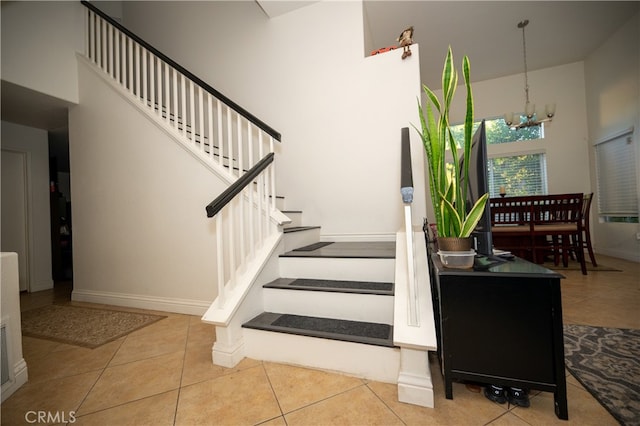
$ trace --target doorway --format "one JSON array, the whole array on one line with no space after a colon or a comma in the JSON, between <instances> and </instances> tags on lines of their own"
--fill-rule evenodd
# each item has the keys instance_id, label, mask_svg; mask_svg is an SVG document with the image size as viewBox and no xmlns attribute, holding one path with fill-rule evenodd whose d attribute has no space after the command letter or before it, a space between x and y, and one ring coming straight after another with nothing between
<instances>
[{"instance_id":1,"label":"doorway","mask_svg":"<svg viewBox=\"0 0 640 426\"><path fill-rule=\"evenodd\" d=\"M1 154L1 189L2 193L1 214L1 226L2 232L1 251L17 252L19 261L19 283L20 291L29 291L30 287L29 264L29 258L28 199L28 153L2 149Z\"/></svg>"}]
</instances>

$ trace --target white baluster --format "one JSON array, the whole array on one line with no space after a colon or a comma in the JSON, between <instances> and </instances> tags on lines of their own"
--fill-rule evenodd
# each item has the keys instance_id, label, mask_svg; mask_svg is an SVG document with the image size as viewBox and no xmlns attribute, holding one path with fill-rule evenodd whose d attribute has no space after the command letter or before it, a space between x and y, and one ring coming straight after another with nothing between
<instances>
[{"instance_id":1,"label":"white baluster","mask_svg":"<svg viewBox=\"0 0 640 426\"><path fill-rule=\"evenodd\" d=\"M177 71L174 69L171 70L172 75L173 95L171 104L172 106L171 111L173 115L174 125L175 128L178 129L178 86Z\"/></svg>"},{"instance_id":2,"label":"white baluster","mask_svg":"<svg viewBox=\"0 0 640 426\"><path fill-rule=\"evenodd\" d=\"M135 94L138 99L140 99L141 93L141 89L140 85L141 75L140 76L141 66L140 47L138 43L135 43L135 56L134 54L135 60Z\"/></svg>"},{"instance_id":3,"label":"white baluster","mask_svg":"<svg viewBox=\"0 0 640 426\"><path fill-rule=\"evenodd\" d=\"M129 86L128 86L130 93L134 93L133 74L133 68L134 70L133 63L134 65L133 58L133 46L131 38L127 37L127 56L128 58L126 68L128 72L128 82Z\"/></svg>"},{"instance_id":4,"label":"white baluster","mask_svg":"<svg viewBox=\"0 0 640 426\"><path fill-rule=\"evenodd\" d=\"M220 165L224 167L224 147L222 135L223 133L222 110L221 101L218 99L216 99L217 127L217 132L218 160Z\"/></svg>"},{"instance_id":5,"label":"white baluster","mask_svg":"<svg viewBox=\"0 0 640 426\"><path fill-rule=\"evenodd\" d=\"M163 85L162 72L163 62L157 57L157 64L156 68L157 76L156 80L157 94L156 96L157 100L158 110L157 112L161 119L162 118L163 106Z\"/></svg>"},{"instance_id":6,"label":"white baluster","mask_svg":"<svg viewBox=\"0 0 640 426\"><path fill-rule=\"evenodd\" d=\"M272 163L269 167L270 173L270 181L272 198L272 202L271 209L274 210L277 208L276 200L275 181L275 168ZM274 138L270 136L270 140L269 153L274 152ZM275 163L275 158L274 161Z\"/></svg>"},{"instance_id":7,"label":"white baluster","mask_svg":"<svg viewBox=\"0 0 640 426\"><path fill-rule=\"evenodd\" d=\"M115 46L115 78L118 83L121 84L120 75L120 54L121 34L119 30L115 30L116 41Z\"/></svg>"},{"instance_id":8,"label":"white baluster","mask_svg":"<svg viewBox=\"0 0 640 426\"><path fill-rule=\"evenodd\" d=\"M200 149L203 153L205 149L204 126L204 108L203 91L201 87L198 87L198 111L199 127L199 131Z\"/></svg>"},{"instance_id":9,"label":"white baluster","mask_svg":"<svg viewBox=\"0 0 640 426\"><path fill-rule=\"evenodd\" d=\"M155 56L149 52L149 92L150 106L153 112L155 108L156 103L155 98L156 87L155 80Z\"/></svg>"},{"instance_id":10,"label":"white baluster","mask_svg":"<svg viewBox=\"0 0 640 426\"><path fill-rule=\"evenodd\" d=\"M105 21L101 19L101 39L102 43L101 50L101 61L100 66L103 71L106 71L107 44L107 36L106 23Z\"/></svg>"},{"instance_id":11,"label":"white baluster","mask_svg":"<svg viewBox=\"0 0 640 426\"><path fill-rule=\"evenodd\" d=\"M95 44L96 40L95 27L95 14L91 11L89 11L88 18L89 22L88 23L89 27L88 32L88 56L92 62L96 63L96 53L95 55L96 49Z\"/></svg>"},{"instance_id":12,"label":"white baluster","mask_svg":"<svg viewBox=\"0 0 640 426\"><path fill-rule=\"evenodd\" d=\"M225 284L224 275L224 268L225 264L224 259L224 247L223 245L224 239L222 221L223 215L221 210L215 217L217 244L217 280L218 294L217 298L220 309L224 306L226 297L224 285Z\"/></svg>"},{"instance_id":13,"label":"white baluster","mask_svg":"<svg viewBox=\"0 0 640 426\"><path fill-rule=\"evenodd\" d=\"M247 222L249 229L249 234L248 238L249 244L249 254L250 258L253 258L255 250L254 213L254 198L255 186L253 180L248 187L248 213L249 217ZM249 162L252 168L254 164L253 155L253 135L251 123L247 120L248 149Z\"/></svg>"},{"instance_id":14,"label":"white baluster","mask_svg":"<svg viewBox=\"0 0 640 426\"><path fill-rule=\"evenodd\" d=\"M181 123L181 133L186 136L186 86L185 77L182 73L180 80L181 106L180 117Z\"/></svg>"},{"instance_id":15,"label":"white baluster","mask_svg":"<svg viewBox=\"0 0 640 426\"><path fill-rule=\"evenodd\" d=\"M164 75L165 89L164 91L165 119L167 123L170 123L170 105L171 101L170 82L170 67L168 63L164 63L164 71L163 69Z\"/></svg>"},{"instance_id":16,"label":"white baluster","mask_svg":"<svg viewBox=\"0 0 640 426\"><path fill-rule=\"evenodd\" d=\"M229 282L229 288L232 289L235 287L236 263L235 248L236 233L235 230L235 199L230 201L228 205L229 213L229 224L228 228L229 232L228 246L229 266L230 277Z\"/></svg>"},{"instance_id":17,"label":"white baluster","mask_svg":"<svg viewBox=\"0 0 640 426\"><path fill-rule=\"evenodd\" d=\"M194 89L194 85L193 81L189 80L189 120L191 135L191 139L194 143L195 141L196 125L195 102Z\"/></svg>"},{"instance_id":18,"label":"white baluster","mask_svg":"<svg viewBox=\"0 0 640 426\"><path fill-rule=\"evenodd\" d=\"M147 104L148 97L147 74L147 56L148 52L145 48L141 48L142 54L142 100L146 106Z\"/></svg>"},{"instance_id":19,"label":"white baluster","mask_svg":"<svg viewBox=\"0 0 640 426\"><path fill-rule=\"evenodd\" d=\"M234 174L233 169L233 164L234 160L233 156L233 148L232 143L233 145L232 130L232 124L231 109L226 105L227 123L227 152L229 167L229 172L232 176Z\"/></svg>"},{"instance_id":20,"label":"white baluster","mask_svg":"<svg viewBox=\"0 0 640 426\"><path fill-rule=\"evenodd\" d=\"M214 148L213 125L213 109L212 95L207 93L207 110L208 114L207 117L208 128L209 148L209 158L213 161L214 153Z\"/></svg>"}]
</instances>

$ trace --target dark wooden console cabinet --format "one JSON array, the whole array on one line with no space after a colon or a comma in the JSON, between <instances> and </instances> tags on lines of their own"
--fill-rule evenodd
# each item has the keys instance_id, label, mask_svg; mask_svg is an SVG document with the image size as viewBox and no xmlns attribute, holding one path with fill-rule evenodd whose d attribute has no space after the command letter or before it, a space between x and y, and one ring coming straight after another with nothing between
<instances>
[{"instance_id":1,"label":"dark wooden console cabinet","mask_svg":"<svg viewBox=\"0 0 640 426\"><path fill-rule=\"evenodd\" d=\"M437 255L433 254L430 258L430 269L439 346L438 352L444 378L446 399L453 399L452 381L456 380L535 389L554 393L555 411L558 418L568 420L565 372L560 282L562 275L530 262L517 258L482 271L448 269L443 267Z\"/></svg>"}]
</instances>

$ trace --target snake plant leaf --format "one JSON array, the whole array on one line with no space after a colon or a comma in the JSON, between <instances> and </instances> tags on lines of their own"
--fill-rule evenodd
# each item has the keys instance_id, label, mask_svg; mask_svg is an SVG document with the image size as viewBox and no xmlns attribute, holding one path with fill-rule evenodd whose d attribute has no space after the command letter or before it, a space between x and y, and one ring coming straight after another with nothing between
<instances>
[{"instance_id":1,"label":"snake plant leaf","mask_svg":"<svg viewBox=\"0 0 640 426\"><path fill-rule=\"evenodd\" d=\"M455 207L449 200L443 198L442 201L443 208L446 212L449 218L450 234L449 236L461 236L462 220Z\"/></svg>"},{"instance_id":2,"label":"snake plant leaf","mask_svg":"<svg viewBox=\"0 0 640 426\"><path fill-rule=\"evenodd\" d=\"M468 214L461 227L459 236L463 238L469 237L477 225L484 211L489 194L485 193L483 196L478 199Z\"/></svg>"}]
</instances>

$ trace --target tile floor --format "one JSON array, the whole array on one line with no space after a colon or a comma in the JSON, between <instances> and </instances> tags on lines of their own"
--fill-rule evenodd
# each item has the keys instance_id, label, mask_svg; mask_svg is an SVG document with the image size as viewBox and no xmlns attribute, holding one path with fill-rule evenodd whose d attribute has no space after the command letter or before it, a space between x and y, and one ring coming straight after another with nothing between
<instances>
[{"instance_id":1,"label":"tile floor","mask_svg":"<svg viewBox=\"0 0 640 426\"><path fill-rule=\"evenodd\" d=\"M79 425L311 425L428 425L533 425L568 424L613 425L618 424L600 404L569 375L568 380L569 422L560 421L554 415L552 394L544 392L532 395L530 408L525 409L492 403L479 394L468 390L464 384L454 384L454 400L445 400L442 379L435 356L431 360L436 398L434 410L397 402L397 386L314 370L247 359L231 370L211 363L211 347L214 340L214 327L202 323L197 316L169 314L168 318L93 350L27 337L23 338L24 357L28 365L29 382L2 404L1 425L29 424L25 416L28 411L46 411L59 414L58 420ZM640 264L599 256L598 261L606 265L619 268L624 272L591 272L585 277L578 271L568 271L562 283L564 322L624 328L640 328ZM23 310L51 303L68 302L69 286L62 285L54 290L25 295L20 299Z\"/></svg>"}]
</instances>

